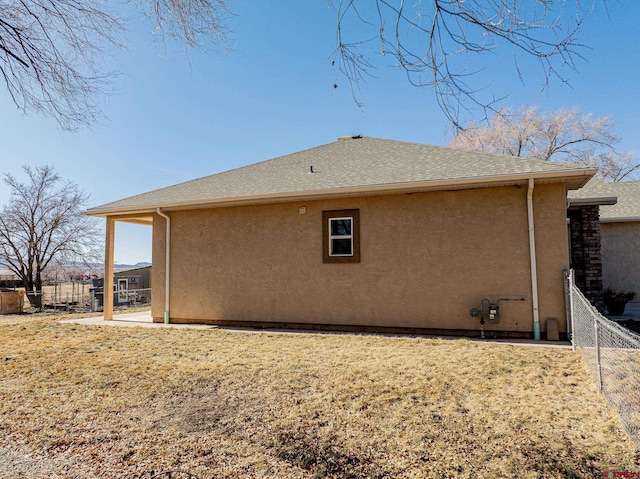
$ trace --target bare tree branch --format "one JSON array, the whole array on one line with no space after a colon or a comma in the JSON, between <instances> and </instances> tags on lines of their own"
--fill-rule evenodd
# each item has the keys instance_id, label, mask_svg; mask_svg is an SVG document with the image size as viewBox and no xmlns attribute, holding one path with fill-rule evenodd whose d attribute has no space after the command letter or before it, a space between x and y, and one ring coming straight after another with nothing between
<instances>
[{"instance_id":1,"label":"bare tree branch","mask_svg":"<svg viewBox=\"0 0 640 479\"><path fill-rule=\"evenodd\" d=\"M359 85L370 77L375 64L366 51L372 41L378 46L380 56L391 56L413 86L433 87L439 106L455 127L459 127L459 111L480 108L486 116L504 96L487 96L486 86L473 85L474 74L482 70L482 66L472 67L472 62L505 46L513 50L516 73L525 81L517 60L522 57L537 59L545 89L554 78L564 82L563 71L575 68L574 60L580 57L577 34L593 0L575 0L573 8L571 2L543 0L419 0L409 3L404 0L329 0L336 13L336 47L332 57L336 71L335 88L345 77L357 106L363 107L358 98ZM122 13L129 6L150 20L154 33L163 42L168 39L180 41L186 49L215 47L226 42L229 0L128 0L106 2L99 0L0 0L0 76L17 107L27 113L35 112L54 117L63 129L72 130L93 124L101 115L99 99L110 92L111 81L116 72L105 70L105 60L118 49L125 48L124 32L127 23Z\"/></svg>"},{"instance_id":2,"label":"bare tree branch","mask_svg":"<svg viewBox=\"0 0 640 479\"><path fill-rule=\"evenodd\" d=\"M154 23L156 33L160 34L163 38L168 37L183 42L186 48L205 48L209 45L214 46L224 43L227 39L228 29L227 24L230 16L226 0L139 0L137 3L138 9Z\"/></svg>"},{"instance_id":3,"label":"bare tree branch","mask_svg":"<svg viewBox=\"0 0 640 479\"><path fill-rule=\"evenodd\" d=\"M27 113L34 112L55 118L62 129L73 130L92 124L102 116L97 100L110 92L110 84L116 72L104 70L105 60L114 52L125 47L124 32L126 25L118 10L132 1L106 3L98 0L0 0L0 74L12 99L18 108ZM226 2L222 0L138 0L134 5L153 22L155 33L163 40L169 38L182 41L186 48L205 48L225 41L227 12Z\"/></svg>"},{"instance_id":4,"label":"bare tree branch","mask_svg":"<svg viewBox=\"0 0 640 479\"><path fill-rule=\"evenodd\" d=\"M535 106L514 113L511 109L501 109L489 119L488 125L471 122L456 133L450 142L450 146L521 157L535 158L598 168L600 176L610 181L619 181L633 177L640 171L640 164L631 152L621 153L615 149L620 140L615 131L615 124L609 117L595 118L590 114L586 114L577 110L559 110L541 114Z\"/></svg>"},{"instance_id":5,"label":"bare tree branch","mask_svg":"<svg viewBox=\"0 0 640 479\"><path fill-rule=\"evenodd\" d=\"M380 45L380 55L390 55L397 61L397 66L405 72L410 83L416 86L434 88L439 106L455 127L460 127L459 118L460 109L480 108L487 114L502 98L481 99L481 88L472 86L471 79L481 68L473 69L469 67L472 54L478 59L483 55L494 52L501 46L513 48L516 72L520 75L517 58L521 55L538 60L545 89L554 77L565 83L566 79L561 73L562 68L575 69L574 59L580 57L577 35L592 4L591 0L576 0L572 9L569 2L554 2L547 0L430 0L426 2L418 0L409 4L402 0L328 0L337 13L337 44L333 61L340 75L346 79L355 98L359 83L371 72L372 64L362 50L374 37ZM354 32L363 32L363 26L371 29L372 36L355 37Z\"/></svg>"}]
</instances>

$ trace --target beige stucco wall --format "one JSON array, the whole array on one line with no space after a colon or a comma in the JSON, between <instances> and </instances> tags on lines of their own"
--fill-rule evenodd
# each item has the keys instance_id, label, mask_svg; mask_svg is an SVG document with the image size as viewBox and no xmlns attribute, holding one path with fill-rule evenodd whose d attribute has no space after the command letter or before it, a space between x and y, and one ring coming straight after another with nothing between
<instances>
[{"instance_id":1,"label":"beige stucco wall","mask_svg":"<svg viewBox=\"0 0 640 479\"><path fill-rule=\"evenodd\" d=\"M601 223L601 243L603 274L603 284L605 288L609 287L634 291L640 296L640 222L626 222L622 223Z\"/></svg>"},{"instance_id":2,"label":"beige stucco wall","mask_svg":"<svg viewBox=\"0 0 640 479\"><path fill-rule=\"evenodd\" d=\"M482 298L524 297L527 301L501 303L501 324L486 326L487 330L532 331L532 316L526 188L506 187L445 192L387 195L171 212L171 317L183 320L238 320L454 329L478 329L478 320L470 317L468 309L479 306ZM557 317L564 331L563 269L569 268L564 185L560 184L537 185L534 195L541 326L547 317ZM357 264L323 264L322 259L322 210L360 209L361 262ZM162 318L164 308L164 219L155 217L153 240L153 317ZM306 214L299 214L299 206L306 206Z\"/></svg>"}]
</instances>

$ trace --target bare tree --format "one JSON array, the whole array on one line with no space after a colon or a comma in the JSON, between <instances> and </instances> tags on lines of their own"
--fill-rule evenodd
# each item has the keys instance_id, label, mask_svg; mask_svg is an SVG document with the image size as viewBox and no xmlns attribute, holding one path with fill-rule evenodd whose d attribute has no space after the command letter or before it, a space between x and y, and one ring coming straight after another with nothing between
<instances>
[{"instance_id":1,"label":"bare tree","mask_svg":"<svg viewBox=\"0 0 640 479\"><path fill-rule=\"evenodd\" d=\"M16 106L26 112L33 111L54 117L63 129L72 130L93 124L101 115L96 100L102 93L108 93L113 72L105 71L105 57L116 49L125 47L124 34L126 23L118 9L132 3L138 12L148 17L153 24L155 33L162 39L169 38L181 41L188 48L216 45L225 40L227 11L225 0L144 0L107 3L99 0L0 0L0 74Z\"/></svg>"},{"instance_id":2,"label":"bare tree","mask_svg":"<svg viewBox=\"0 0 640 479\"><path fill-rule=\"evenodd\" d=\"M4 174L4 181L11 191L11 197L8 204L0 212L0 260L21 279L30 302L37 307L41 307L41 296L37 295L42 289L43 271L55 263L78 262L99 257L100 251L95 219L89 218L80 214L81 209L89 199L89 195L72 182L62 180L55 172L53 167L47 166L32 168L22 167L29 180L23 183L10 174Z\"/></svg>"},{"instance_id":3,"label":"bare tree","mask_svg":"<svg viewBox=\"0 0 640 479\"><path fill-rule=\"evenodd\" d=\"M507 155L541 159L598 168L600 176L610 181L621 181L634 175L640 168L640 163L634 159L631 152L620 153L615 150L620 139L615 132L615 123L608 117L595 118L591 115L575 110L567 110L563 109L541 114L536 106L514 112L510 109L503 109L495 113L489 120L488 125L470 122L451 139L450 146Z\"/></svg>"},{"instance_id":4,"label":"bare tree","mask_svg":"<svg viewBox=\"0 0 640 479\"><path fill-rule=\"evenodd\" d=\"M337 14L337 44L333 61L337 68L335 87L339 78L346 78L356 103L358 85L371 74L373 63L364 48L374 42L380 55L393 57L412 85L433 87L440 107L457 128L460 108L479 107L490 110L502 98L489 97L470 80L483 66L472 67L473 62L490 53L508 53L499 50L502 45L513 49L516 73L525 81L517 60L522 57L537 59L541 69L543 86L547 86L553 77L564 83L563 67L574 69L574 59L580 56L577 36L585 16L594 0L557 1L545 0L431 0L408 3L402 0L327 0ZM151 21L158 37L179 40L188 48L220 45L226 39L230 0L128 0L106 2L98 0L0 0L0 73L15 104L25 112L35 111L56 118L63 129L71 130L94 123L101 115L95 98L108 92L112 73L105 70L105 56L126 45L123 34L126 24L124 12L131 8Z\"/></svg>"},{"instance_id":5,"label":"bare tree","mask_svg":"<svg viewBox=\"0 0 640 479\"><path fill-rule=\"evenodd\" d=\"M563 68L575 69L574 59L580 56L577 37L584 18L593 4L593 0L577 0L573 2L541 0L436 0L409 2L402 0L339 0L331 2L337 15L337 45L334 56L334 62L340 75L347 79L356 102L358 85L371 73L372 63L364 48L373 42L378 45L378 54L391 56L413 85L433 87L440 107L452 123L458 128L460 108L481 107L486 114L501 98L489 97L483 101L480 87L472 85L471 79L483 66L473 67L473 57L479 61L483 54L494 53L503 45L513 51L515 71L524 82L518 62L518 58L527 57L537 60L541 69L543 89L555 78L564 83Z\"/></svg>"}]
</instances>

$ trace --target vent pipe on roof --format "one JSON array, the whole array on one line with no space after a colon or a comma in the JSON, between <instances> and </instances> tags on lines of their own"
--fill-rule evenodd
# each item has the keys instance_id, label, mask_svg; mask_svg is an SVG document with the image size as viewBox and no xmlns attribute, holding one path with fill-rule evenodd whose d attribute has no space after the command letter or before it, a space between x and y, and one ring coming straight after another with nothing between
<instances>
[{"instance_id":1,"label":"vent pipe on roof","mask_svg":"<svg viewBox=\"0 0 640 479\"><path fill-rule=\"evenodd\" d=\"M171 223L168 215L161 211L161 208L157 208L157 214L164 218L166 221L166 233L165 256L165 300L164 323L169 325L170 321L170 252L170 227Z\"/></svg>"},{"instance_id":2,"label":"vent pipe on roof","mask_svg":"<svg viewBox=\"0 0 640 479\"><path fill-rule=\"evenodd\" d=\"M533 201L534 179L529 177L529 186L527 194L527 204L528 220L531 274L531 282L533 309L533 324L534 340L540 340L540 331L538 303L537 270L535 243L534 218L533 213Z\"/></svg>"}]
</instances>

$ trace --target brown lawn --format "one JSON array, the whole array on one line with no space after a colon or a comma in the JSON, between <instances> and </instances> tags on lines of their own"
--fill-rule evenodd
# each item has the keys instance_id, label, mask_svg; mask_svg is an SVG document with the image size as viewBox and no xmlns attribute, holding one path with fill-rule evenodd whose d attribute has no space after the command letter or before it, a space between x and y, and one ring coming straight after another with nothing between
<instances>
[{"instance_id":1,"label":"brown lawn","mask_svg":"<svg viewBox=\"0 0 640 479\"><path fill-rule=\"evenodd\" d=\"M0 319L0 478L63 478L152 478L154 471L187 471L196 477L343 478L530 478L605 477L606 472L639 471L634 448L603 399L599 398L579 355L567 350L515 346L469 341L345 334L285 334L211 330L116 328L62 324L51 318Z\"/></svg>"}]
</instances>

